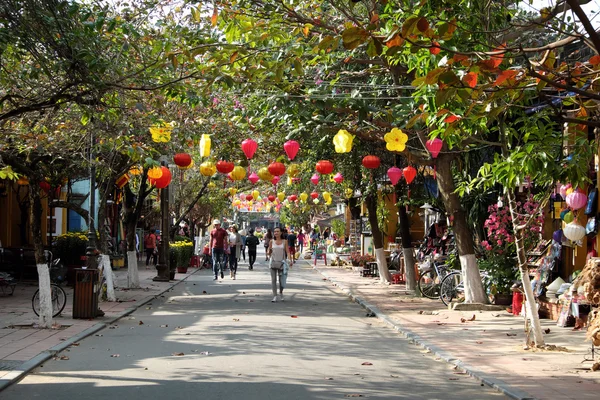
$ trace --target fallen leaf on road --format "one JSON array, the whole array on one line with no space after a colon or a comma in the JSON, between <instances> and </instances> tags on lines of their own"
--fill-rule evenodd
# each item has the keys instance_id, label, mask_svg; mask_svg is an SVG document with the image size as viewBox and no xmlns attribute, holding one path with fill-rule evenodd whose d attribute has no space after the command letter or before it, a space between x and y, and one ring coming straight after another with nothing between
<instances>
[{"instance_id":1,"label":"fallen leaf on road","mask_svg":"<svg viewBox=\"0 0 600 400\"><path fill-rule=\"evenodd\" d=\"M80 344L79 342L75 342L77 343L73 343L72 346L76 347L81 345Z\"/></svg>"},{"instance_id":2,"label":"fallen leaf on road","mask_svg":"<svg viewBox=\"0 0 600 400\"><path fill-rule=\"evenodd\" d=\"M550 330L552 329L548 328L544 330L544 333L548 334L552 331Z\"/></svg>"},{"instance_id":3,"label":"fallen leaf on road","mask_svg":"<svg viewBox=\"0 0 600 400\"><path fill-rule=\"evenodd\" d=\"M202 294L208 294L207 291L203 291Z\"/></svg>"},{"instance_id":4,"label":"fallen leaf on road","mask_svg":"<svg viewBox=\"0 0 600 400\"><path fill-rule=\"evenodd\" d=\"M467 321L474 321L476 319L476 315L474 313L471 318L467 319Z\"/></svg>"},{"instance_id":5,"label":"fallen leaf on road","mask_svg":"<svg viewBox=\"0 0 600 400\"><path fill-rule=\"evenodd\" d=\"M298 316L296 315L291 315L291 318L298 318Z\"/></svg>"},{"instance_id":6,"label":"fallen leaf on road","mask_svg":"<svg viewBox=\"0 0 600 400\"><path fill-rule=\"evenodd\" d=\"M61 355L60 360L68 360L71 359L67 356L62 356Z\"/></svg>"},{"instance_id":7,"label":"fallen leaf on road","mask_svg":"<svg viewBox=\"0 0 600 400\"><path fill-rule=\"evenodd\" d=\"M431 351L427 349L419 351L422 353L431 353Z\"/></svg>"},{"instance_id":8,"label":"fallen leaf on road","mask_svg":"<svg viewBox=\"0 0 600 400\"><path fill-rule=\"evenodd\" d=\"M108 329L115 329L119 326L114 325L112 325L108 327L110 328Z\"/></svg>"},{"instance_id":9,"label":"fallen leaf on road","mask_svg":"<svg viewBox=\"0 0 600 400\"><path fill-rule=\"evenodd\" d=\"M398 375L390 375L390 377L396 378L400 378L399 377Z\"/></svg>"},{"instance_id":10,"label":"fallen leaf on road","mask_svg":"<svg viewBox=\"0 0 600 400\"><path fill-rule=\"evenodd\" d=\"M442 325L446 325L446 323L437 323L437 325L444 326Z\"/></svg>"},{"instance_id":11,"label":"fallen leaf on road","mask_svg":"<svg viewBox=\"0 0 600 400\"><path fill-rule=\"evenodd\" d=\"M102 337L104 335L101 334L97 334L94 336L98 337Z\"/></svg>"},{"instance_id":12,"label":"fallen leaf on road","mask_svg":"<svg viewBox=\"0 0 600 400\"><path fill-rule=\"evenodd\" d=\"M346 397L350 397L354 398L359 397L363 397L363 395L361 394L348 394L344 396Z\"/></svg>"},{"instance_id":13,"label":"fallen leaf on road","mask_svg":"<svg viewBox=\"0 0 600 400\"><path fill-rule=\"evenodd\" d=\"M253 300L249 300L248 302L255 302Z\"/></svg>"},{"instance_id":14,"label":"fallen leaf on road","mask_svg":"<svg viewBox=\"0 0 600 400\"><path fill-rule=\"evenodd\" d=\"M182 352L176 352L171 354L174 356L184 356L184 353Z\"/></svg>"},{"instance_id":15,"label":"fallen leaf on road","mask_svg":"<svg viewBox=\"0 0 600 400\"><path fill-rule=\"evenodd\" d=\"M523 361L531 361L531 359L527 358L522 358Z\"/></svg>"},{"instance_id":16,"label":"fallen leaf on road","mask_svg":"<svg viewBox=\"0 0 600 400\"><path fill-rule=\"evenodd\" d=\"M120 354L113 354L109 357L111 357L115 358L120 357Z\"/></svg>"},{"instance_id":17,"label":"fallen leaf on road","mask_svg":"<svg viewBox=\"0 0 600 400\"><path fill-rule=\"evenodd\" d=\"M161 328L165 328L169 326L165 324L166 325L160 325Z\"/></svg>"},{"instance_id":18,"label":"fallen leaf on road","mask_svg":"<svg viewBox=\"0 0 600 400\"><path fill-rule=\"evenodd\" d=\"M139 321L138 325L142 325L145 323L143 321Z\"/></svg>"},{"instance_id":19,"label":"fallen leaf on road","mask_svg":"<svg viewBox=\"0 0 600 400\"><path fill-rule=\"evenodd\" d=\"M455 381L460 379L458 378L452 377L454 378L449 378L449 380Z\"/></svg>"},{"instance_id":20,"label":"fallen leaf on road","mask_svg":"<svg viewBox=\"0 0 600 400\"><path fill-rule=\"evenodd\" d=\"M242 292L242 294L246 294L246 292Z\"/></svg>"},{"instance_id":21,"label":"fallen leaf on road","mask_svg":"<svg viewBox=\"0 0 600 400\"><path fill-rule=\"evenodd\" d=\"M237 322L241 320L240 319L236 318L235 318L232 320Z\"/></svg>"},{"instance_id":22,"label":"fallen leaf on road","mask_svg":"<svg viewBox=\"0 0 600 400\"><path fill-rule=\"evenodd\" d=\"M179 330L184 328L182 326L178 326L174 329Z\"/></svg>"},{"instance_id":23,"label":"fallen leaf on road","mask_svg":"<svg viewBox=\"0 0 600 400\"><path fill-rule=\"evenodd\" d=\"M209 355L211 354L207 351L204 351L199 354L205 355Z\"/></svg>"},{"instance_id":24,"label":"fallen leaf on road","mask_svg":"<svg viewBox=\"0 0 600 400\"><path fill-rule=\"evenodd\" d=\"M494 317L499 317L500 315L501 314L494 313L490 314Z\"/></svg>"},{"instance_id":25,"label":"fallen leaf on road","mask_svg":"<svg viewBox=\"0 0 600 400\"><path fill-rule=\"evenodd\" d=\"M481 341L477 341L474 343L479 344L483 344L483 342Z\"/></svg>"},{"instance_id":26,"label":"fallen leaf on road","mask_svg":"<svg viewBox=\"0 0 600 400\"><path fill-rule=\"evenodd\" d=\"M327 377L323 379L327 380L333 380L333 378Z\"/></svg>"},{"instance_id":27,"label":"fallen leaf on road","mask_svg":"<svg viewBox=\"0 0 600 400\"><path fill-rule=\"evenodd\" d=\"M505 335L510 336L517 336L517 334L513 333L508 333Z\"/></svg>"},{"instance_id":28,"label":"fallen leaf on road","mask_svg":"<svg viewBox=\"0 0 600 400\"><path fill-rule=\"evenodd\" d=\"M364 362L360 365L369 366L374 365L370 362Z\"/></svg>"}]
</instances>

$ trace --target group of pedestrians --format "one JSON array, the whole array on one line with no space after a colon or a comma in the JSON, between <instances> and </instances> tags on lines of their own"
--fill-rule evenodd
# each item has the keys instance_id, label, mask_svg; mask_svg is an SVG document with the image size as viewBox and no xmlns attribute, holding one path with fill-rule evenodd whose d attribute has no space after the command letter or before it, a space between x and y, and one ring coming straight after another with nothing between
<instances>
[{"instance_id":1,"label":"group of pedestrians","mask_svg":"<svg viewBox=\"0 0 600 400\"><path fill-rule=\"evenodd\" d=\"M223 280L224 276L224 266L227 261L230 271L230 277L235 280L239 261L242 254L245 261L245 251L248 250L249 269L252 270L256 259L256 250L260 240L254 234L253 230L250 230L247 236L239 233L237 226L233 225L229 228L229 232L222 228L219 220L213 220L214 229L211 232L209 246L212 253L214 280L218 280L219 274Z\"/></svg>"}]
</instances>

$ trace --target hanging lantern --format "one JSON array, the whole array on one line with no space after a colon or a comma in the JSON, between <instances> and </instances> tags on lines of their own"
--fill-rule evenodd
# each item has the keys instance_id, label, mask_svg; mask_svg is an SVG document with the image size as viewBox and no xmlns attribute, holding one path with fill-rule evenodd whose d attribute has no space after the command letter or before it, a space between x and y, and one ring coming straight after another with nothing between
<instances>
[{"instance_id":1,"label":"hanging lantern","mask_svg":"<svg viewBox=\"0 0 600 400\"><path fill-rule=\"evenodd\" d=\"M315 204L319 204L320 202L320 200L318 199L313 199L313 203Z\"/></svg>"},{"instance_id":2,"label":"hanging lantern","mask_svg":"<svg viewBox=\"0 0 600 400\"><path fill-rule=\"evenodd\" d=\"M116 180L116 186L120 189L122 188L129 182L130 178L128 174L124 174Z\"/></svg>"},{"instance_id":3,"label":"hanging lantern","mask_svg":"<svg viewBox=\"0 0 600 400\"><path fill-rule=\"evenodd\" d=\"M384 139L386 143L386 148L388 151L401 152L405 150L406 144L408 140L408 136L401 130L397 128L393 128L391 131L385 134Z\"/></svg>"},{"instance_id":4,"label":"hanging lantern","mask_svg":"<svg viewBox=\"0 0 600 400\"><path fill-rule=\"evenodd\" d=\"M327 160L322 160L316 163L316 171L322 175L327 175L333 172L334 166L332 162Z\"/></svg>"},{"instance_id":5,"label":"hanging lantern","mask_svg":"<svg viewBox=\"0 0 600 400\"><path fill-rule=\"evenodd\" d=\"M267 167L263 167L258 170L258 175L261 180L266 181L270 181L274 178L272 174L269 171Z\"/></svg>"},{"instance_id":6,"label":"hanging lantern","mask_svg":"<svg viewBox=\"0 0 600 400\"><path fill-rule=\"evenodd\" d=\"M50 183L44 180L39 182L39 186L43 191L47 193L51 190L51 186Z\"/></svg>"},{"instance_id":7,"label":"hanging lantern","mask_svg":"<svg viewBox=\"0 0 600 400\"><path fill-rule=\"evenodd\" d=\"M237 189L232 187L232 188L229 189L229 192L232 197L235 196L238 190Z\"/></svg>"},{"instance_id":8,"label":"hanging lantern","mask_svg":"<svg viewBox=\"0 0 600 400\"><path fill-rule=\"evenodd\" d=\"M379 167L381 163L380 158L376 156L372 155L366 155L362 160L362 164L365 168L370 169L375 169Z\"/></svg>"},{"instance_id":9,"label":"hanging lantern","mask_svg":"<svg viewBox=\"0 0 600 400\"><path fill-rule=\"evenodd\" d=\"M210 156L211 148L211 139L209 135L207 134L202 134L201 139L199 144L200 156L203 157L208 157Z\"/></svg>"},{"instance_id":10,"label":"hanging lantern","mask_svg":"<svg viewBox=\"0 0 600 400\"><path fill-rule=\"evenodd\" d=\"M574 242L576 242L584 238L586 233L585 232L585 228L575 222L567 223L563 229L563 233L566 238Z\"/></svg>"},{"instance_id":11,"label":"hanging lantern","mask_svg":"<svg viewBox=\"0 0 600 400\"><path fill-rule=\"evenodd\" d=\"M343 182L344 179L342 174L338 172L337 174L333 176L333 180L337 183L339 184Z\"/></svg>"},{"instance_id":12,"label":"hanging lantern","mask_svg":"<svg viewBox=\"0 0 600 400\"><path fill-rule=\"evenodd\" d=\"M315 199L319 197L319 193L315 192L312 192L310 195L312 199Z\"/></svg>"},{"instance_id":13,"label":"hanging lantern","mask_svg":"<svg viewBox=\"0 0 600 400\"><path fill-rule=\"evenodd\" d=\"M294 178L293 178L289 176L288 175L287 180L286 182L288 186L292 185L293 181Z\"/></svg>"},{"instance_id":14,"label":"hanging lantern","mask_svg":"<svg viewBox=\"0 0 600 400\"><path fill-rule=\"evenodd\" d=\"M29 185L29 181L27 177L23 176L22 176L17 180L17 184L21 186L25 186Z\"/></svg>"},{"instance_id":15,"label":"hanging lantern","mask_svg":"<svg viewBox=\"0 0 600 400\"><path fill-rule=\"evenodd\" d=\"M348 198L348 199L352 197L354 193L353 189L349 188L346 188L344 193L345 193L346 198Z\"/></svg>"},{"instance_id":16,"label":"hanging lantern","mask_svg":"<svg viewBox=\"0 0 600 400\"><path fill-rule=\"evenodd\" d=\"M164 142L168 142L171 140L172 126L166 124L162 126L155 126L148 128L152 136L152 140L157 143Z\"/></svg>"},{"instance_id":17,"label":"hanging lantern","mask_svg":"<svg viewBox=\"0 0 600 400\"><path fill-rule=\"evenodd\" d=\"M393 186L397 186L396 185L402 176L402 170L394 166L390 168L389 168L387 172L389 178Z\"/></svg>"},{"instance_id":18,"label":"hanging lantern","mask_svg":"<svg viewBox=\"0 0 600 400\"><path fill-rule=\"evenodd\" d=\"M582 208L586 206L587 202L587 195L582 192L582 191L579 189L566 196L566 202L569 207L574 210L577 210Z\"/></svg>"},{"instance_id":19,"label":"hanging lantern","mask_svg":"<svg viewBox=\"0 0 600 400\"><path fill-rule=\"evenodd\" d=\"M248 160L252 159L254 155L257 150L258 146L257 142L251 139L247 139L242 142L241 147Z\"/></svg>"},{"instance_id":20,"label":"hanging lantern","mask_svg":"<svg viewBox=\"0 0 600 400\"><path fill-rule=\"evenodd\" d=\"M232 203L236 206L237 206L241 205L241 201L238 199L237 199Z\"/></svg>"},{"instance_id":21,"label":"hanging lantern","mask_svg":"<svg viewBox=\"0 0 600 400\"><path fill-rule=\"evenodd\" d=\"M236 181L244 179L246 175L246 172L244 168L240 166L235 166L231 172L229 173L229 177L234 181Z\"/></svg>"},{"instance_id":22,"label":"hanging lantern","mask_svg":"<svg viewBox=\"0 0 600 400\"><path fill-rule=\"evenodd\" d=\"M277 197L281 202L284 201L285 197L285 193L283 192L279 192L277 195Z\"/></svg>"},{"instance_id":23,"label":"hanging lantern","mask_svg":"<svg viewBox=\"0 0 600 400\"><path fill-rule=\"evenodd\" d=\"M157 179L161 177L163 173L163 171L161 167L153 167L148 170L148 174L147 174L149 179Z\"/></svg>"},{"instance_id":24,"label":"hanging lantern","mask_svg":"<svg viewBox=\"0 0 600 400\"><path fill-rule=\"evenodd\" d=\"M233 171L234 167L234 163L222 160L221 160L217 162L216 167L217 171L223 174L228 174Z\"/></svg>"},{"instance_id":25,"label":"hanging lantern","mask_svg":"<svg viewBox=\"0 0 600 400\"><path fill-rule=\"evenodd\" d=\"M190 164L186 167L179 167L178 165L178 169L183 171L188 170L192 168L193 168L194 164L194 163L193 159Z\"/></svg>"},{"instance_id":26,"label":"hanging lantern","mask_svg":"<svg viewBox=\"0 0 600 400\"><path fill-rule=\"evenodd\" d=\"M270 195L269 194L268 199L270 202L274 202L276 200L276 196L272 195Z\"/></svg>"},{"instance_id":27,"label":"hanging lantern","mask_svg":"<svg viewBox=\"0 0 600 400\"><path fill-rule=\"evenodd\" d=\"M253 190L252 192L252 196L254 200L257 200L259 198L260 192L257 190Z\"/></svg>"},{"instance_id":28,"label":"hanging lantern","mask_svg":"<svg viewBox=\"0 0 600 400\"><path fill-rule=\"evenodd\" d=\"M295 177L299 174L300 170L299 166L296 164L290 164L287 170L287 172L288 176L293 178Z\"/></svg>"},{"instance_id":29,"label":"hanging lantern","mask_svg":"<svg viewBox=\"0 0 600 400\"><path fill-rule=\"evenodd\" d=\"M276 176L271 179L271 183L274 185L277 185L279 182L280 181L280 177L278 176Z\"/></svg>"},{"instance_id":30,"label":"hanging lantern","mask_svg":"<svg viewBox=\"0 0 600 400\"><path fill-rule=\"evenodd\" d=\"M252 184L256 184L259 180L260 179L258 175L256 173L252 172L249 176L248 179Z\"/></svg>"},{"instance_id":31,"label":"hanging lantern","mask_svg":"<svg viewBox=\"0 0 600 400\"><path fill-rule=\"evenodd\" d=\"M253 198L252 194L248 194L245 196L245 200L248 201L254 200L253 199Z\"/></svg>"},{"instance_id":32,"label":"hanging lantern","mask_svg":"<svg viewBox=\"0 0 600 400\"><path fill-rule=\"evenodd\" d=\"M315 173L310 179L313 184L317 185L319 182L319 175Z\"/></svg>"},{"instance_id":33,"label":"hanging lantern","mask_svg":"<svg viewBox=\"0 0 600 400\"><path fill-rule=\"evenodd\" d=\"M415 179L417 172L415 168L411 166L408 166L403 169L403 175L407 183L408 184L409 184Z\"/></svg>"},{"instance_id":34,"label":"hanging lantern","mask_svg":"<svg viewBox=\"0 0 600 400\"><path fill-rule=\"evenodd\" d=\"M308 198L308 194L304 192L300 194L300 200L305 203Z\"/></svg>"},{"instance_id":35,"label":"hanging lantern","mask_svg":"<svg viewBox=\"0 0 600 400\"><path fill-rule=\"evenodd\" d=\"M337 134L333 137L333 143L335 147L335 151L338 153L346 153L351 152L354 135L351 135L348 131L344 130L339 130Z\"/></svg>"},{"instance_id":36,"label":"hanging lantern","mask_svg":"<svg viewBox=\"0 0 600 400\"><path fill-rule=\"evenodd\" d=\"M212 176L216 173L217 169L214 163L209 161L204 161L200 166L200 173L204 176L208 176L208 177Z\"/></svg>"},{"instance_id":37,"label":"hanging lantern","mask_svg":"<svg viewBox=\"0 0 600 400\"><path fill-rule=\"evenodd\" d=\"M574 221L575 217L573 213L573 212L566 210L564 211L568 211L562 216L562 220L566 223L568 224Z\"/></svg>"},{"instance_id":38,"label":"hanging lantern","mask_svg":"<svg viewBox=\"0 0 600 400\"><path fill-rule=\"evenodd\" d=\"M426 143L426 147L431 154L432 158L435 159L437 158L443 146L443 142L442 140L438 138L433 138L435 139L428 140Z\"/></svg>"},{"instance_id":39,"label":"hanging lantern","mask_svg":"<svg viewBox=\"0 0 600 400\"><path fill-rule=\"evenodd\" d=\"M159 168L162 170L162 174L159 178L155 179L151 179L149 180L150 184L154 186L159 189L164 189L170 184L172 177L171 173L168 167L163 166Z\"/></svg>"},{"instance_id":40,"label":"hanging lantern","mask_svg":"<svg viewBox=\"0 0 600 400\"><path fill-rule=\"evenodd\" d=\"M268 166L268 170L271 175L276 176L280 176L284 174L285 172L285 166L283 163L277 162L273 162Z\"/></svg>"},{"instance_id":41,"label":"hanging lantern","mask_svg":"<svg viewBox=\"0 0 600 400\"><path fill-rule=\"evenodd\" d=\"M571 189L572 185L570 184L564 184L560 186L559 192L560 194L563 199L565 199L567 195L567 190L570 189Z\"/></svg>"},{"instance_id":42,"label":"hanging lantern","mask_svg":"<svg viewBox=\"0 0 600 400\"><path fill-rule=\"evenodd\" d=\"M135 176L140 175L142 173L142 169L140 167L136 166L132 167L131 167L129 171L129 174Z\"/></svg>"},{"instance_id":43,"label":"hanging lantern","mask_svg":"<svg viewBox=\"0 0 600 400\"><path fill-rule=\"evenodd\" d=\"M326 200L327 200L331 198L331 194L328 192L326 191L322 193L323 198Z\"/></svg>"},{"instance_id":44,"label":"hanging lantern","mask_svg":"<svg viewBox=\"0 0 600 400\"><path fill-rule=\"evenodd\" d=\"M191 155L186 153L176 153L173 158L174 162L177 166L178 167L183 168L187 168L193 161Z\"/></svg>"},{"instance_id":45,"label":"hanging lantern","mask_svg":"<svg viewBox=\"0 0 600 400\"><path fill-rule=\"evenodd\" d=\"M293 140L288 140L288 141L284 143L284 150L286 153L290 161L293 160L296 156L299 150L300 146L298 142Z\"/></svg>"},{"instance_id":46,"label":"hanging lantern","mask_svg":"<svg viewBox=\"0 0 600 400\"><path fill-rule=\"evenodd\" d=\"M288 199L290 202L294 202L297 201L298 198L297 195L290 195L288 198Z\"/></svg>"}]
</instances>

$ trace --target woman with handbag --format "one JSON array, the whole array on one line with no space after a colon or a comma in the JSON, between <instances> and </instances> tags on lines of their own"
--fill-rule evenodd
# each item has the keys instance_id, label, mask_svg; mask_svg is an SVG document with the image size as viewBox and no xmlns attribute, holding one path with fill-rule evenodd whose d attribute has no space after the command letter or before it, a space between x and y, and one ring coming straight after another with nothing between
<instances>
[{"instance_id":1,"label":"woman with handbag","mask_svg":"<svg viewBox=\"0 0 600 400\"><path fill-rule=\"evenodd\" d=\"M287 261L286 241L282 237L282 233L281 228L278 227L273 230L274 238L269 243L269 247L267 253L270 258L270 264L269 262L273 296L272 302L284 301L283 294L284 285L282 281L282 277L284 269L284 265ZM277 295L277 279L279 279L279 299Z\"/></svg>"}]
</instances>

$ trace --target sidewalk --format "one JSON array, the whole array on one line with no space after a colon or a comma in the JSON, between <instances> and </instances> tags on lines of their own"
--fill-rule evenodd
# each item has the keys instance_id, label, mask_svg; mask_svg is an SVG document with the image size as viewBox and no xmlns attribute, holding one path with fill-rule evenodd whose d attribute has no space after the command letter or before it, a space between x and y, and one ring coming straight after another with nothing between
<instances>
[{"instance_id":1,"label":"sidewalk","mask_svg":"<svg viewBox=\"0 0 600 400\"><path fill-rule=\"evenodd\" d=\"M565 399L598 399L600 395L600 371L590 372L591 362L583 362L584 358L590 358L591 343L585 340L585 331L574 331L570 328L557 327L554 321L542 319L543 329L550 329L549 333L545 334L546 343L566 347L569 352L523 350L525 339L523 318L510 314L505 311L463 312L447 310L441 301L416 297L406 294L405 285L381 285L377 279L360 277L353 271L338 267L326 267L320 261L315 268L331 282L386 323L391 325L417 344L427 349L439 358L455 365L489 385L496 387L512 398ZM600 362L600 353L595 356Z\"/></svg>"},{"instance_id":2,"label":"sidewalk","mask_svg":"<svg viewBox=\"0 0 600 400\"><path fill-rule=\"evenodd\" d=\"M138 262L141 289L127 289L127 268L114 270L117 302L101 302L100 307L106 314L102 317L88 320L72 318L73 288L63 287L67 294L67 304L61 315L54 319L55 329L36 329L31 326L37 322L37 316L33 313L31 300L37 288L37 284L20 283L12 296L0 296L0 390L12 380L18 379L30 369L69 345L103 328L107 325L128 314L157 297L199 269L190 267L187 274L176 274L174 282L153 282L152 278L157 275L155 269L146 269L144 263Z\"/></svg>"}]
</instances>

